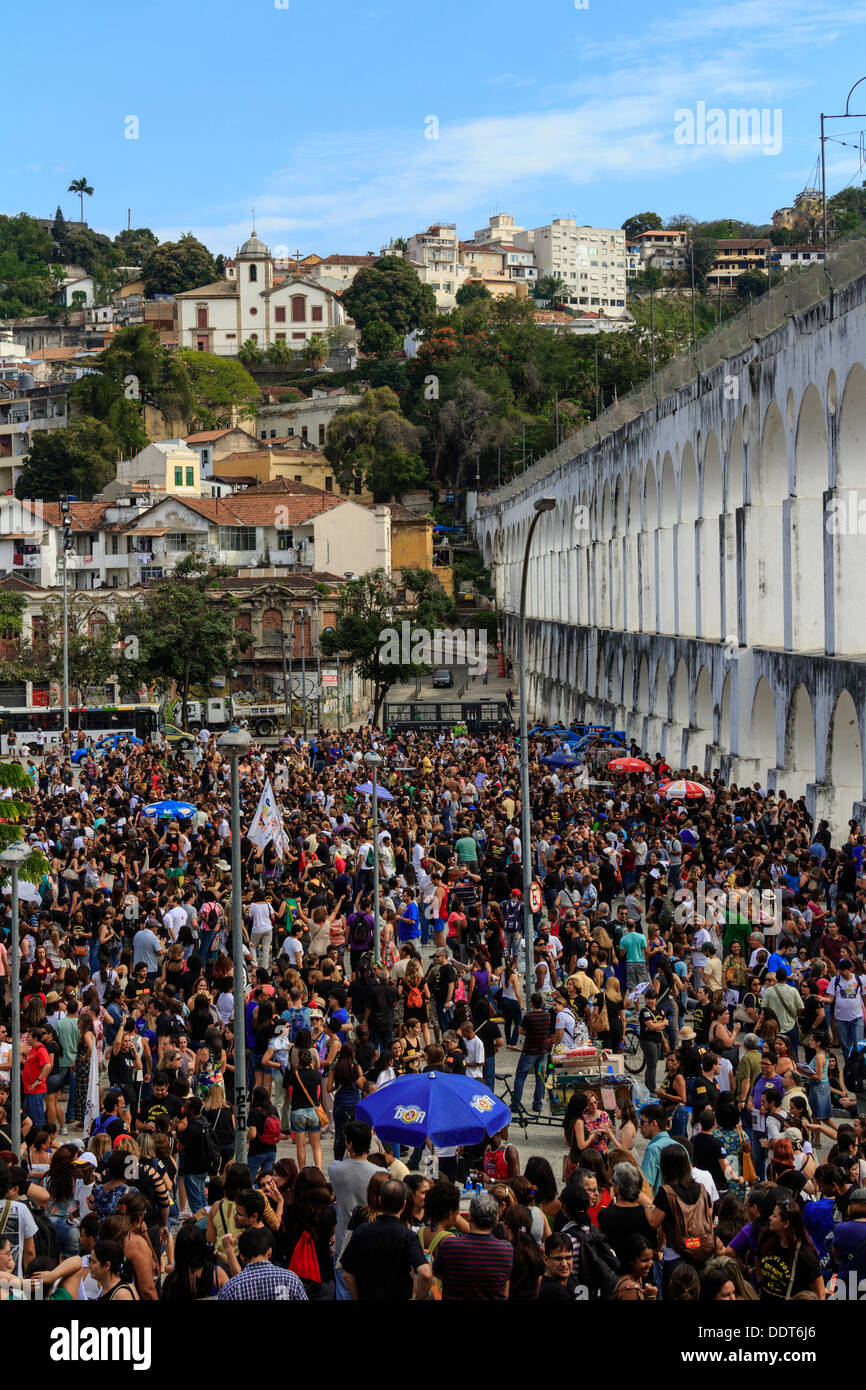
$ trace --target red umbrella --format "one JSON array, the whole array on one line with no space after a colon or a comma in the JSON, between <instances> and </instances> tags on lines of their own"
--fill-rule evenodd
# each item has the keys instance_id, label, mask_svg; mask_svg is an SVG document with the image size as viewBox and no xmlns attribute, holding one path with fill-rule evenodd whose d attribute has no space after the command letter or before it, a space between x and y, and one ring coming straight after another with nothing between
<instances>
[{"instance_id":1,"label":"red umbrella","mask_svg":"<svg viewBox=\"0 0 866 1390\"><path fill-rule=\"evenodd\" d=\"M607 764L608 768L613 770L627 772L649 772L653 770L650 765L641 759L629 756L615 759Z\"/></svg>"},{"instance_id":2,"label":"red umbrella","mask_svg":"<svg viewBox=\"0 0 866 1390\"><path fill-rule=\"evenodd\" d=\"M686 779L679 779L672 781L668 781L660 784L659 790L665 798L670 800L677 799L712 798L713 794L711 790L702 784Z\"/></svg>"}]
</instances>

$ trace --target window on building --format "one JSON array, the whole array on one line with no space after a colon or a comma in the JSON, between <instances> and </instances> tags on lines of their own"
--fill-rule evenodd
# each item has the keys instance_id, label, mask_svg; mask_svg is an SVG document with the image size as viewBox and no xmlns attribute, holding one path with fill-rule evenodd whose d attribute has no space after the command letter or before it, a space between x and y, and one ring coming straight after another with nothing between
<instances>
[{"instance_id":1,"label":"window on building","mask_svg":"<svg viewBox=\"0 0 866 1390\"><path fill-rule=\"evenodd\" d=\"M333 492L333 477L330 475L325 475L325 492Z\"/></svg>"},{"instance_id":2,"label":"window on building","mask_svg":"<svg viewBox=\"0 0 866 1390\"><path fill-rule=\"evenodd\" d=\"M251 307L249 311L251 316L253 316L257 315L258 309L255 307Z\"/></svg>"},{"instance_id":3,"label":"window on building","mask_svg":"<svg viewBox=\"0 0 866 1390\"><path fill-rule=\"evenodd\" d=\"M275 336L277 340L285 341L287 336L285 332L277 332Z\"/></svg>"},{"instance_id":4,"label":"window on building","mask_svg":"<svg viewBox=\"0 0 866 1390\"><path fill-rule=\"evenodd\" d=\"M311 320L314 322L323 322L323 307L319 305L313 305L311 308Z\"/></svg>"},{"instance_id":5,"label":"window on building","mask_svg":"<svg viewBox=\"0 0 866 1390\"><path fill-rule=\"evenodd\" d=\"M251 614L247 611L240 611L235 614L234 621L234 627L236 631L251 632Z\"/></svg>"},{"instance_id":6,"label":"window on building","mask_svg":"<svg viewBox=\"0 0 866 1390\"><path fill-rule=\"evenodd\" d=\"M277 434L276 429L275 429L271 429L270 432L270 437L275 439Z\"/></svg>"},{"instance_id":7,"label":"window on building","mask_svg":"<svg viewBox=\"0 0 866 1390\"><path fill-rule=\"evenodd\" d=\"M294 481L301 482L302 480L302 475L295 475L294 477Z\"/></svg>"},{"instance_id":8,"label":"window on building","mask_svg":"<svg viewBox=\"0 0 866 1390\"><path fill-rule=\"evenodd\" d=\"M302 295L297 295L291 297L291 318L292 322L304 322L306 319L306 297Z\"/></svg>"},{"instance_id":9,"label":"window on building","mask_svg":"<svg viewBox=\"0 0 866 1390\"><path fill-rule=\"evenodd\" d=\"M280 323L286 323L286 310L285 306L275 306L275 322Z\"/></svg>"},{"instance_id":10,"label":"window on building","mask_svg":"<svg viewBox=\"0 0 866 1390\"><path fill-rule=\"evenodd\" d=\"M284 552L293 550L294 546L293 532L284 530L278 531L278 550Z\"/></svg>"},{"instance_id":11,"label":"window on building","mask_svg":"<svg viewBox=\"0 0 866 1390\"><path fill-rule=\"evenodd\" d=\"M303 340L306 338L306 334L303 332L292 332L292 340Z\"/></svg>"},{"instance_id":12,"label":"window on building","mask_svg":"<svg viewBox=\"0 0 866 1390\"><path fill-rule=\"evenodd\" d=\"M304 441L307 441L308 437L308 426L301 426L301 436Z\"/></svg>"},{"instance_id":13,"label":"window on building","mask_svg":"<svg viewBox=\"0 0 866 1390\"><path fill-rule=\"evenodd\" d=\"M250 340L253 342L257 342L258 341L258 337L257 333L252 333L250 336Z\"/></svg>"},{"instance_id":14,"label":"window on building","mask_svg":"<svg viewBox=\"0 0 866 1390\"><path fill-rule=\"evenodd\" d=\"M264 440L265 439L267 438L267 430L261 430L260 434L260 438Z\"/></svg>"},{"instance_id":15,"label":"window on building","mask_svg":"<svg viewBox=\"0 0 866 1390\"><path fill-rule=\"evenodd\" d=\"M186 477L184 482L187 487L195 487L194 472L194 466L186 466L185 473Z\"/></svg>"},{"instance_id":16,"label":"window on building","mask_svg":"<svg viewBox=\"0 0 866 1390\"><path fill-rule=\"evenodd\" d=\"M183 486L183 468L177 465L174 469L174 480L175 486Z\"/></svg>"},{"instance_id":17,"label":"window on building","mask_svg":"<svg viewBox=\"0 0 866 1390\"><path fill-rule=\"evenodd\" d=\"M233 551L254 551L256 547L256 528L244 526L218 526L218 548Z\"/></svg>"},{"instance_id":18,"label":"window on building","mask_svg":"<svg viewBox=\"0 0 866 1390\"><path fill-rule=\"evenodd\" d=\"M323 423L318 426L318 441L319 445L324 445L326 441L326 427Z\"/></svg>"},{"instance_id":19,"label":"window on building","mask_svg":"<svg viewBox=\"0 0 866 1390\"><path fill-rule=\"evenodd\" d=\"M207 307L197 307L197 328L202 329L207 328L208 324L208 312Z\"/></svg>"},{"instance_id":20,"label":"window on building","mask_svg":"<svg viewBox=\"0 0 866 1390\"><path fill-rule=\"evenodd\" d=\"M255 264L251 264L249 268L249 274L248 278L250 282L257 282L257 267Z\"/></svg>"},{"instance_id":21,"label":"window on building","mask_svg":"<svg viewBox=\"0 0 866 1390\"><path fill-rule=\"evenodd\" d=\"M165 539L165 547L167 552L186 552L191 548L190 543L190 539L187 533L169 533Z\"/></svg>"}]
</instances>

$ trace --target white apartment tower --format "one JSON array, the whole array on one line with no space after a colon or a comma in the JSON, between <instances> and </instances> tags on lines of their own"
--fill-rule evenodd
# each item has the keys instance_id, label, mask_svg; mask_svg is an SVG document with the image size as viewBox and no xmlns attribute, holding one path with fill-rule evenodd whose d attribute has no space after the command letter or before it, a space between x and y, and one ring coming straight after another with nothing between
<instances>
[{"instance_id":1,"label":"white apartment tower","mask_svg":"<svg viewBox=\"0 0 866 1390\"><path fill-rule=\"evenodd\" d=\"M514 230L512 236L514 245L533 251L539 279L552 274L565 284L565 299L573 308L603 312L609 317L626 316L626 254L625 235L621 228L608 229L578 225L574 218L557 218L547 225L528 230Z\"/></svg>"}]
</instances>

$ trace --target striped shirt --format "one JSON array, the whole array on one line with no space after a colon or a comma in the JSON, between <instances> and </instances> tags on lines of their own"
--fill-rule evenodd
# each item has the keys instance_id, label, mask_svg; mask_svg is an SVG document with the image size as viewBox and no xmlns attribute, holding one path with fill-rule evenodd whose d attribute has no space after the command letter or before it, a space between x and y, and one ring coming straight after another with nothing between
<instances>
[{"instance_id":1,"label":"striped shirt","mask_svg":"<svg viewBox=\"0 0 866 1390\"><path fill-rule=\"evenodd\" d=\"M513 1249L509 1242L484 1234L471 1233L442 1241L435 1256L434 1274L442 1281L442 1301L485 1301L504 1300L506 1285L510 1277L513 1259Z\"/></svg>"}]
</instances>

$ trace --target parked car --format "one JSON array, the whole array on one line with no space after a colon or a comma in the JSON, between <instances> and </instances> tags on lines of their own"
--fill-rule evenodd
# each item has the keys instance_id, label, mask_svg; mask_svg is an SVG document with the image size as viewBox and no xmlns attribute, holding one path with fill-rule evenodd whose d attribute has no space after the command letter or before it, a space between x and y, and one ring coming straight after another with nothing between
<instances>
[{"instance_id":1,"label":"parked car","mask_svg":"<svg viewBox=\"0 0 866 1390\"><path fill-rule=\"evenodd\" d=\"M453 686L453 672L448 668L436 668L433 673L432 682L433 688L448 688Z\"/></svg>"}]
</instances>

